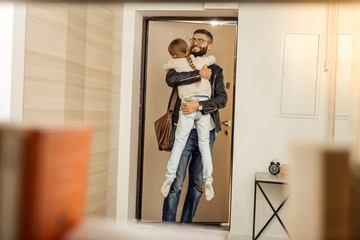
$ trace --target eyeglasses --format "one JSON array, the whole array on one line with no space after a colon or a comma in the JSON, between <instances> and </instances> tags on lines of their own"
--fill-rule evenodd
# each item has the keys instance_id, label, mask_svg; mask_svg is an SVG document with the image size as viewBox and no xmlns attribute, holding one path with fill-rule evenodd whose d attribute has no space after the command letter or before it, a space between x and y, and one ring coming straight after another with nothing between
<instances>
[{"instance_id":1,"label":"eyeglasses","mask_svg":"<svg viewBox=\"0 0 360 240\"><path fill-rule=\"evenodd\" d=\"M198 44L202 44L205 40L206 41L208 42L208 41L201 38L195 39L197 38L191 38L190 41L190 43L195 44L196 41Z\"/></svg>"}]
</instances>

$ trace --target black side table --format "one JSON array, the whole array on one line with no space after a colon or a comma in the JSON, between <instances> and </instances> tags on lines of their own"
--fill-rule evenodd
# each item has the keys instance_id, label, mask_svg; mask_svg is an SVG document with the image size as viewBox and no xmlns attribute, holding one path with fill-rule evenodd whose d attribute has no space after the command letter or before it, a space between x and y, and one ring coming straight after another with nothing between
<instances>
[{"instance_id":1,"label":"black side table","mask_svg":"<svg viewBox=\"0 0 360 240\"><path fill-rule=\"evenodd\" d=\"M273 175L269 173L263 172L256 172L255 175L255 179L254 200L253 222L253 228L252 239L255 240L259 238L262 233L275 216L276 217L285 231L289 237L290 239L290 235L282 220L281 219L278 214L279 211L283 206L288 199L288 197L285 198L277 209L275 209L261 186L261 183L274 184L286 184L290 183L285 179L281 179L278 175ZM273 212L273 214L259 232L255 235L255 230L256 204L256 200L257 188L259 188L268 203L271 208Z\"/></svg>"}]
</instances>

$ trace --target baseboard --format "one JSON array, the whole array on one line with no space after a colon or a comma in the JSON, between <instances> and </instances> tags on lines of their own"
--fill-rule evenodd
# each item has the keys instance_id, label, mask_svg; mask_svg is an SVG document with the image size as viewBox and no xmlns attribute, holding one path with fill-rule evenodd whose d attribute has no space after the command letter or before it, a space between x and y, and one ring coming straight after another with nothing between
<instances>
[{"instance_id":1,"label":"baseboard","mask_svg":"<svg viewBox=\"0 0 360 240\"><path fill-rule=\"evenodd\" d=\"M249 240L253 239L251 237L251 235L240 234L232 233L230 232L228 236L228 240Z\"/></svg>"}]
</instances>

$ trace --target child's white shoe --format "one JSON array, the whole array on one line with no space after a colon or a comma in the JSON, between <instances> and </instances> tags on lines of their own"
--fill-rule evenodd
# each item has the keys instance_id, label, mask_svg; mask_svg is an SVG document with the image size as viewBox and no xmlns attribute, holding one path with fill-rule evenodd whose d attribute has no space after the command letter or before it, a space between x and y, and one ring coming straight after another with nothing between
<instances>
[{"instance_id":1,"label":"child's white shoe","mask_svg":"<svg viewBox=\"0 0 360 240\"><path fill-rule=\"evenodd\" d=\"M205 184L205 197L207 201L210 201L214 196L214 191L212 186L212 182L210 181L206 181Z\"/></svg>"},{"instance_id":2,"label":"child's white shoe","mask_svg":"<svg viewBox=\"0 0 360 240\"><path fill-rule=\"evenodd\" d=\"M168 194L172 183L173 183L174 180L172 179L166 179L163 184L161 188L161 192L165 198L166 197L167 197Z\"/></svg>"}]
</instances>

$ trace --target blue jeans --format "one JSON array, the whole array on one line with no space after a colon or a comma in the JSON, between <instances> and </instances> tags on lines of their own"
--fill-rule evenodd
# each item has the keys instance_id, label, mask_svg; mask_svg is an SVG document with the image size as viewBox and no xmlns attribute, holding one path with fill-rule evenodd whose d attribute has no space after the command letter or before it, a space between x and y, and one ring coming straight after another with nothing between
<instances>
[{"instance_id":1,"label":"blue jeans","mask_svg":"<svg viewBox=\"0 0 360 240\"><path fill-rule=\"evenodd\" d=\"M203 180L203 169L201 155L198 146L198 138L196 130L192 129L181 156L176 175L176 177L170 188L168 196L164 199L162 219L163 222L176 222L176 214L181 192L186 173L187 167L189 165L189 183L181 218L181 223L192 223L193 218L197 209L198 204L203 192L202 190ZM210 130L210 150L212 150L215 139L215 130ZM174 134L175 132L176 126L174 126ZM189 163L191 156L192 160Z\"/></svg>"}]
</instances>

